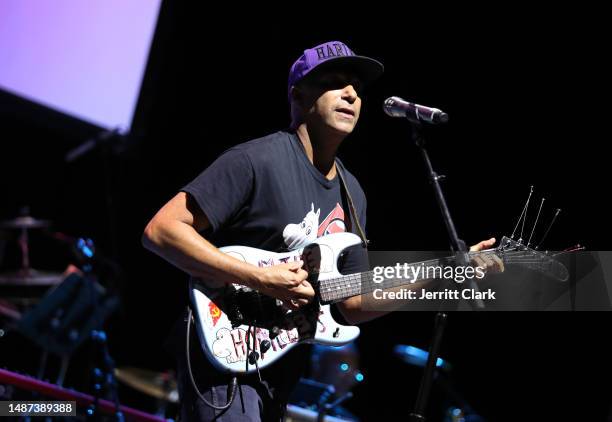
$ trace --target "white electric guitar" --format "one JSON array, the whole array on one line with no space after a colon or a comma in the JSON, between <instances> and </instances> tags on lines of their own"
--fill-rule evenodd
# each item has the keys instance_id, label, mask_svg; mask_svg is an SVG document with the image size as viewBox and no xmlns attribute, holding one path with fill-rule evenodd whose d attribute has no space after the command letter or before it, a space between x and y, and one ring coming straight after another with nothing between
<instances>
[{"instance_id":1,"label":"white electric guitar","mask_svg":"<svg viewBox=\"0 0 612 422\"><path fill-rule=\"evenodd\" d=\"M224 252L243 261L259 266L268 266L302 260L316 293L316 300L297 311L287 310L280 301L238 284L212 290L201 283L192 282L190 288L191 302L195 317L198 336L205 353L211 362L220 370L233 373L249 373L274 363L292 348L301 343L316 343L339 346L356 339L360 332L358 327L341 325L332 318L329 305L351 297L372 292L376 288L393 288L416 281L403 279L378 284L374 283L372 272L343 275L338 271L337 262L345 248L361 244L361 238L351 233L336 233L319 238L305 248L283 253L276 253L249 247L235 246L220 248ZM504 236L498 248L469 254L494 254L501 258L505 265L518 263L562 281L568 278L567 269L557 260ZM424 261L424 265L447 265L454 257L442 260Z\"/></svg>"}]
</instances>

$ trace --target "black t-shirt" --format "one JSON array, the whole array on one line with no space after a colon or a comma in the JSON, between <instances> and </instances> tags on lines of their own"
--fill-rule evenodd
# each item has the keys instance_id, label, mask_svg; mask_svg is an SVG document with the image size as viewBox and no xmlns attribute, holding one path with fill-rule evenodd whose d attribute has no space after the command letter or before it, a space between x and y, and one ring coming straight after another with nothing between
<instances>
[{"instance_id":1,"label":"black t-shirt","mask_svg":"<svg viewBox=\"0 0 612 422\"><path fill-rule=\"evenodd\" d=\"M232 245L248 246L273 251L296 249L307 245L319 236L346 231L347 225L356 233L355 224L350 224L350 211L346 203L338 176L328 181L308 159L299 139L295 133L280 131L268 136L238 145L226 151L204 171L182 189L192 197L206 215L212 227L202 234L217 247ZM308 360L309 347L299 346L261 373L272 387L289 388L296 382ZM345 254L339 270L346 274L368 270L367 251L361 247L354 247ZM345 178L362 226L365 230L366 218L366 199L363 191L354 176L344 169Z\"/></svg>"},{"instance_id":2,"label":"black t-shirt","mask_svg":"<svg viewBox=\"0 0 612 422\"><path fill-rule=\"evenodd\" d=\"M355 224L350 224L350 212L347 206L343 207L344 197L339 179L327 180L308 159L296 134L281 131L265 137L238 145L228 150L182 190L192 196L210 221L211 228L205 235L215 246L240 245L275 251L296 249L307 245L319 236L345 231L348 224L356 234ZM362 189L354 176L345 170L347 184L362 226L365 230L366 218L366 199ZM355 248L348 255L341 268L343 273L351 273L368 270L367 254Z\"/></svg>"}]
</instances>

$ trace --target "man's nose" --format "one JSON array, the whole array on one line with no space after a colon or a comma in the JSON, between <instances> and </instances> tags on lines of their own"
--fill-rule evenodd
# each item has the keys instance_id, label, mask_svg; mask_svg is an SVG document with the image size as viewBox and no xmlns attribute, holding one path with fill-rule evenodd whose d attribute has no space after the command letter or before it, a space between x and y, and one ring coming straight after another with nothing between
<instances>
[{"instance_id":1,"label":"man's nose","mask_svg":"<svg viewBox=\"0 0 612 422\"><path fill-rule=\"evenodd\" d=\"M356 100L358 96L356 91L353 85L349 84L344 87L342 94L342 98L346 100L351 104Z\"/></svg>"}]
</instances>

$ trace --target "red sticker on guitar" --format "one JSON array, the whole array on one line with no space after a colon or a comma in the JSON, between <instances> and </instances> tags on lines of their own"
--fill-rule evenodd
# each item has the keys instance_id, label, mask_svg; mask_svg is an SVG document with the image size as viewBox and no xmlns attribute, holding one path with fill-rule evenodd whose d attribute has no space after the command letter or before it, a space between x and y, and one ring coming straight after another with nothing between
<instances>
[{"instance_id":1,"label":"red sticker on guitar","mask_svg":"<svg viewBox=\"0 0 612 422\"><path fill-rule=\"evenodd\" d=\"M213 324L213 326L215 326L222 314L222 312L214 302L210 301L209 304L209 312L211 316Z\"/></svg>"}]
</instances>

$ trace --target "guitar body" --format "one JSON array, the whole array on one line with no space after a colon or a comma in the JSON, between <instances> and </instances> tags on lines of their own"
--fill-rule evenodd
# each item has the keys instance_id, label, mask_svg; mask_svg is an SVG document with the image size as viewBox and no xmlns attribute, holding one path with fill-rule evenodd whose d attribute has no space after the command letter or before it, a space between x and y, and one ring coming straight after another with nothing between
<instances>
[{"instance_id":1,"label":"guitar body","mask_svg":"<svg viewBox=\"0 0 612 422\"><path fill-rule=\"evenodd\" d=\"M238 374L252 372L272 364L294 347L302 343L316 343L339 346L352 341L359 336L359 327L341 325L332 318L329 305L320 305L318 299L297 311L287 310L280 301L238 284L229 285L216 289L208 287L205 283L191 282L190 289L190 298L196 321L196 328L201 345L210 362L221 371ZM360 244L362 239L351 233L337 233L319 238L305 248L283 253L276 253L249 247L235 246L220 248L224 252L243 261L262 267L302 260L309 275L309 280L315 287L322 281L343 276L337 269L338 258L346 248Z\"/></svg>"}]
</instances>

